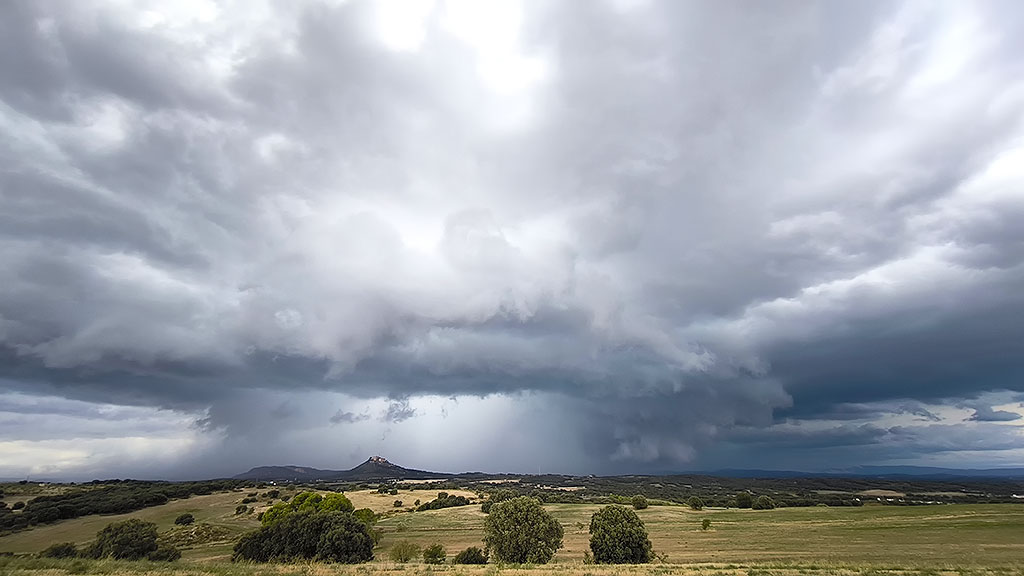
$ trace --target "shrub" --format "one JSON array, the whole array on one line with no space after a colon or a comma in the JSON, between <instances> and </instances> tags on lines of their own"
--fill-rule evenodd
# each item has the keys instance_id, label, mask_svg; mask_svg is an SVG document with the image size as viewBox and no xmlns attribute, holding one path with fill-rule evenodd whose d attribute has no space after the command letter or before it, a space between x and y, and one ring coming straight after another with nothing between
<instances>
[{"instance_id":1,"label":"shrub","mask_svg":"<svg viewBox=\"0 0 1024 576\"><path fill-rule=\"evenodd\" d=\"M442 544L434 544L424 549L422 555L423 559L426 564L443 564L446 559L446 551Z\"/></svg>"},{"instance_id":2,"label":"shrub","mask_svg":"<svg viewBox=\"0 0 1024 576\"><path fill-rule=\"evenodd\" d=\"M403 501L401 500L395 500L393 503L393 507L397 508L401 508L403 505Z\"/></svg>"},{"instance_id":3,"label":"shrub","mask_svg":"<svg viewBox=\"0 0 1024 576\"><path fill-rule=\"evenodd\" d=\"M97 533L96 539L88 548L83 555L94 558L107 558L131 560L138 560L146 557L152 552L157 551L157 527L154 523L146 522L136 519L130 519L126 521L111 523Z\"/></svg>"},{"instance_id":4,"label":"shrub","mask_svg":"<svg viewBox=\"0 0 1024 576\"><path fill-rule=\"evenodd\" d=\"M752 508L752 495L748 492L741 492L736 495L735 499L736 507L739 508Z\"/></svg>"},{"instance_id":5,"label":"shrub","mask_svg":"<svg viewBox=\"0 0 1024 576\"><path fill-rule=\"evenodd\" d=\"M710 528L711 524L711 523L710 519L706 518L705 517L702 521L701 529L705 531L706 531Z\"/></svg>"},{"instance_id":6,"label":"shrub","mask_svg":"<svg viewBox=\"0 0 1024 576\"><path fill-rule=\"evenodd\" d=\"M301 559L343 563L356 563L372 560L374 540L369 527L350 512L312 512L308 510L289 514L277 521L245 535L235 544L232 561L245 560L259 562L287 562Z\"/></svg>"},{"instance_id":7,"label":"shrub","mask_svg":"<svg viewBox=\"0 0 1024 576\"><path fill-rule=\"evenodd\" d=\"M761 495L753 503L751 507L755 510L767 510L774 509L776 506L775 502L769 497L765 495Z\"/></svg>"},{"instance_id":8,"label":"shrub","mask_svg":"<svg viewBox=\"0 0 1024 576\"><path fill-rule=\"evenodd\" d=\"M488 559L484 551L477 547L469 547L456 555L452 561L456 564L486 564Z\"/></svg>"},{"instance_id":9,"label":"shrub","mask_svg":"<svg viewBox=\"0 0 1024 576\"><path fill-rule=\"evenodd\" d=\"M314 492L303 492L296 495L288 501L287 496L281 497L282 501L267 509L262 515L261 522L263 526L268 526L278 522L290 515L297 512L326 512L330 511L353 512L354 507L349 499L344 495L339 493L333 493L323 497Z\"/></svg>"},{"instance_id":10,"label":"shrub","mask_svg":"<svg viewBox=\"0 0 1024 576\"><path fill-rule=\"evenodd\" d=\"M494 504L485 522L485 534L484 541L488 550L498 562L544 564L551 560L556 551L561 548L564 531L560 523L551 516L542 506L539 500L528 497L520 497Z\"/></svg>"},{"instance_id":11,"label":"shrub","mask_svg":"<svg viewBox=\"0 0 1024 576\"><path fill-rule=\"evenodd\" d=\"M238 515L245 514L249 512L249 507L245 504L241 504L237 506L235 510L235 514Z\"/></svg>"},{"instance_id":12,"label":"shrub","mask_svg":"<svg viewBox=\"0 0 1024 576\"><path fill-rule=\"evenodd\" d=\"M632 505L635 510L640 510L648 508L649 504L647 498L642 495L635 495L631 501Z\"/></svg>"},{"instance_id":13,"label":"shrub","mask_svg":"<svg viewBox=\"0 0 1024 576\"><path fill-rule=\"evenodd\" d=\"M70 542L63 542L54 544L48 547L38 554L40 556L46 558L73 558L78 556L78 551L76 545Z\"/></svg>"},{"instance_id":14,"label":"shrub","mask_svg":"<svg viewBox=\"0 0 1024 576\"><path fill-rule=\"evenodd\" d=\"M393 546L389 554L389 558L393 561L399 563L406 563L419 554L419 546L407 541L400 541Z\"/></svg>"},{"instance_id":15,"label":"shrub","mask_svg":"<svg viewBox=\"0 0 1024 576\"><path fill-rule=\"evenodd\" d=\"M194 516L190 513L183 513L175 518L174 523L176 525L183 525L181 526L192 524L195 520Z\"/></svg>"},{"instance_id":16,"label":"shrub","mask_svg":"<svg viewBox=\"0 0 1024 576\"><path fill-rule=\"evenodd\" d=\"M632 564L651 562L652 554L652 546L643 523L633 510L618 505L611 505L603 508L592 516L590 527L590 547L595 563Z\"/></svg>"},{"instance_id":17,"label":"shrub","mask_svg":"<svg viewBox=\"0 0 1024 576\"><path fill-rule=\"evenodd\" d=\"M25 502L23 501L17 501L12 505L12 509L15 510L20 510L24 508L25 508Z\"/></svg>"},{"instance_id":18,"label":"shrub","mask_svg":"<svg viewBox=\"0 0 1024 576\"><path fill-rule=\"evenodd\" d=\"M158 544L158 548L148 555L148 559L152 561L157 561L172 562L178 560L181 556L181 552L174 546L167 544Z\"/></svg>"},{"instance_id":19,"label":"shrub","mask_svg":"<svg viewBox=\"0 0 1024 576\"><path fill-rule=\"evenodd\" d=\"M696 496L691 496L687 501L688 506L695 511L699 511L703 509L705 505L704 501L700 497Z\"/></svg>"}]
</instances>

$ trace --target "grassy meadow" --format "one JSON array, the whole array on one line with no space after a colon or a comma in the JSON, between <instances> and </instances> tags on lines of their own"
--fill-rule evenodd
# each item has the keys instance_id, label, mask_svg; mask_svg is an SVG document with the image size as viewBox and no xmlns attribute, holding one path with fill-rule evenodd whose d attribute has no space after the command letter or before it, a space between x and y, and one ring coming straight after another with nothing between
<instances>
[{"instance_id":1,"label":"grassy meadow","mask_svg":"<svg viewBox=\"0 0 1024 576\"><path fill-rule=\"evenodd\" d=\"M635 568L583 565L583 553L588 549L590 517L600 506L581 504L550 504L545 506L565 527L564 547L550 565L539 567L458 566L396 565L387 559L393 545L406 539L422 546L443 543L450 556L469 546L482 546L484 515L476 505L421 512L408 511L414 500L430 501L436 494L421 490L389 495L370 490L346 493L357 507L368 507L386 515L377 524L384 534L373 563L356 566L305 564L259 566L229 563L234 538L259 526L255 513L269 504L262 500L251 514L236 515L234 510L246 493L230 492L189 498L123 515L83 517L0 537L0 552L31 555L56 542L69 541L83 545L108 523L132 517L155 522L162 533L174 529L173 519L186 511L196 516L196 526L212 528L213 536L182 546L183 560L171 565L141 562L36 559L22 556L0 558L0 574L62 575L67 573L214 574L315 574L423 573L481 574L508 573L587 575L620 574L696 574L706 576L803 576L814 574L906 573L927 576L1005 574L1024 576L1024 504L962 504L904 507L891 506L784 508L772 510L708 509L697 512L683 506L654 506L637 512L646 525L655 550L665 561ZM704 518L711 520L710 530L700 530ZM394 500L404 501L401 510L393 506Z\"/></svg>"}]
</instances>

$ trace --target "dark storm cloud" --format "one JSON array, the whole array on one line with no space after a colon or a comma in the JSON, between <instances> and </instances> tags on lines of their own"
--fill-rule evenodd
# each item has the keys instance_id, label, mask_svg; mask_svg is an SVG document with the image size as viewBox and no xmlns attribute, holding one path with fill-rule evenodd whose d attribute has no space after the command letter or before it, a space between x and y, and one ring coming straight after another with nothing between
<instances>
[{"instance_id":1,"label":"dark storm cloud","mask_svg":"<svg viewBox=\"0 0 1024 576\"><path fill-rule=\"evenodd\" d=\"M966 451L1012 450L1020 414L977 403L986 394L1024 392L1024 256L1021 129L1020 7L1015 4L820 3L526 2L517 44L482 19L460 33L441 11L424 19L423 41L413 49L391 50L378 37L379 10L373 3L226 4L144 12L129 6L15 1L0 8L0 265L0 378L25 410L88 422L107 403L191 415L203 435L220 436L235 465L332 423L429 428L438 414L449 426L472 425L457 405L429 411L415 403L425 396L516 399L521 392L539 392L559 415L558 441L540 443L565 462L600 470L743 461L751 452L793 452L792 465L828 466L827 446L867 462L922 456L964 439ZM941 407L972 407L968 421L948 425ZM0 440L26 440L22 421L8 419ZM383 406L337 410L333 393ZM371 442L339 436L335 449L373 451ZM495 417L485 425L552 432L538 422L512 424ZM26 401L24 394L71 399L51 409ZM474 468L503 468L481 445ZM531 453L538 445L526 440L505 452ZM194 466L211 470L224 462L208 455Z\"/></svg>"},{"instance_id":2,"label":"dark storm cloud","mask_svg":"<svg viewBox=\"0 0 1024 576\"><path fill-rule=\"evenodd\" d=\"M346 412L339 410L329 419L332 424L361 422L369 419L371 417L367 414L356 414L352 412Z\"/></svg>"}]
</instances>

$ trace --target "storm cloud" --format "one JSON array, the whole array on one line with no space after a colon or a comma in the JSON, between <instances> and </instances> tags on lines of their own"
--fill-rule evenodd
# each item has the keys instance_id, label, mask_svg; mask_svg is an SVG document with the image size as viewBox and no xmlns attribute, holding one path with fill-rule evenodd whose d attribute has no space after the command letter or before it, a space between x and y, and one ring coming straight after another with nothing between
<instances>
[{"instance_id":1,"label":"storm cloud","mask_svg":"<svg viewBox=\"0 0 1024 576\"><path fill-rule=\"evenodd\" d=\"M1000 465L1024 458L1024 25L1024 9L1015 2L700 3L645 0L567 1L252 2L102 3L13 0L0 13L0 475L213 476L269 463L348 468L376 452L411 468L604 473L758 466L818 469L854 464ZM157 459L141 458L163 441Z\"/></svg>"}]
</instances>

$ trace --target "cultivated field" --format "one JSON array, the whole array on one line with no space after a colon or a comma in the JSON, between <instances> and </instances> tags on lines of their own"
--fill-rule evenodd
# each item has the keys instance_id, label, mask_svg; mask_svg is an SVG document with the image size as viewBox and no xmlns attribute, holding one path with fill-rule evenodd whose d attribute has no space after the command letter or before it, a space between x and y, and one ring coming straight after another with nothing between
<instances>
[{"instance_id":1,"label":"cultivated field","mask_svg":"<svg viewBox=\"0 0 1024 576\"><path fill-rule=\"evenodd\" d=\"M173 565L103 561L0 558L0 574L62 575L66 573L139 573L189 575L309 574L316 575L389 573L520 574L608 575L613 574L691 574L703 576L793 576L896 573L927 576L1004 574L1024 576L1024 504L963 504L905 507L890 506L785 508L763 511L713 508L698 512L682 506L654 506L638 512L648 528L655 552L664 556L664 561L641 567L602 567L582 564L590 517L600 506L581 504L550 504L545 507L565 525L565 545L549 566L532 568L451 566L395 565L387 560L390 547L405 539L423 546L441 542L451 555L469 546L482 546L484 516L477 505L422 512L393 509L396 498L407 506L417 499L426 502L435 496L434 491L402 491L396 496L361 490L347 494L357 507L367 507L389 514L377 524L384 534L374 562L349 567L302 564L263 566L229 564L233 538L258 526L255 514L235 515L235 508L246 493L236 492L199 496L119 516L90 516L0 537L0 552L34 553L55 542L70 541L85 545L107 523L133 517L157 523L161 531L170 530L176 515L191 511L199 525L206 524L219 528L222 536L183 549L183 559ZM701 521L711 520L711 529L702 532Z\"/></svg>"}]
</instances>

